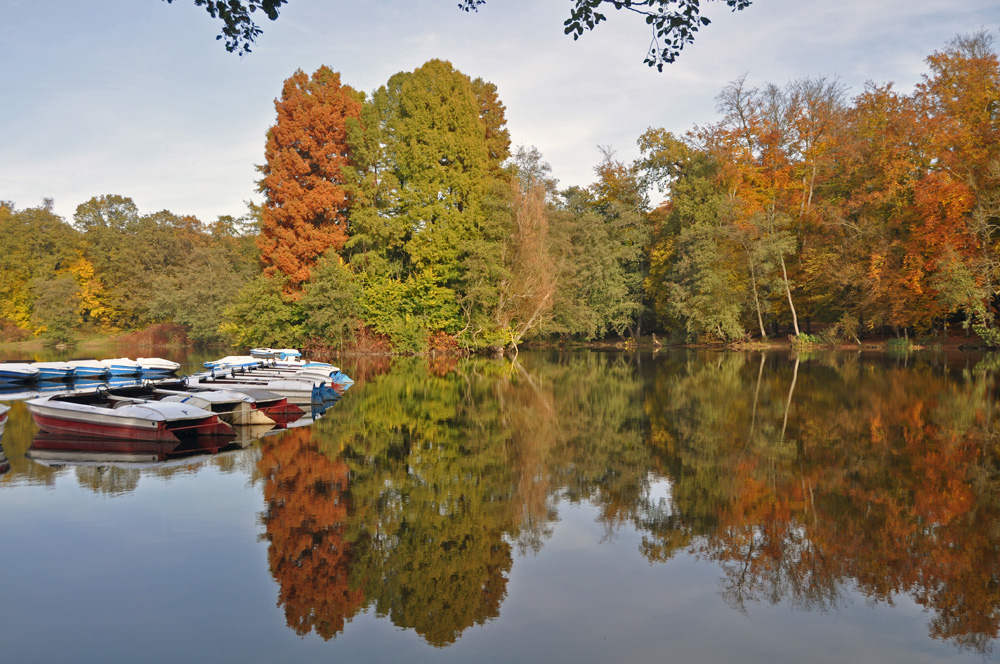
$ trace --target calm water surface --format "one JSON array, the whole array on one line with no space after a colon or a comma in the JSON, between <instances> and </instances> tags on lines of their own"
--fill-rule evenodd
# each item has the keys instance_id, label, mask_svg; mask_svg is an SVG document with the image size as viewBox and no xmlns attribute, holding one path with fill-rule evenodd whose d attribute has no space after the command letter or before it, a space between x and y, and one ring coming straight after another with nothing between
<instances>
[{"instance_id":1,"label":"calm water surface","mask_svg":"<svg viewBox=\"0 0 1000 664\"><path fill-rule=\"evenodd\" d=\"M880 662L996 662L1000 617L1000 423L996 359L965 354L916 356L665 353L654 354L522 353L518 360L345 360L344 369L359 381L322 418L239 449L152 464L35 462L27 456L37 431L22 403L15 403L1 442L11 469L0 478L0 661L7 662ZM203 356L172 356L194 368Z\"/></svg>"}]
</instances>

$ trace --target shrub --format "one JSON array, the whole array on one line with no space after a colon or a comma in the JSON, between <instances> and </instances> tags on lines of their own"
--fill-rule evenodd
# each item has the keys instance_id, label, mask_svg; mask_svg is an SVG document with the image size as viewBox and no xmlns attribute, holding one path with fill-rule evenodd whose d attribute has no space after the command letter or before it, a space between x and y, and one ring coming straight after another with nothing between
<instances>
[{"instance_id":1,"label":"shrub","mask_svg":"<svg viewBox=\"0 0 1000 664\"><path fill-rule=\"evenodd\" d=\"M886 350L891 353L908 353L912 351L912 342L907 338L893 338L888 340L886 346Z\"/></svg>"},{"instance_id":2,"label":"shrub","mask_svg":"<svg viewBox=\"0 0 1000 664\"><path fill-rule=\"evenodd\" d=\"M810 346L825 345L826 343L820 335L813 335L806 333L800 333L800 334L792 338L792 343L794 347L801 347Z\"/></svg>"},{"instance_id":3,"label":"shrub","mask_svg":"<svg viewBox=\"0 0 1000 664\"><path fill-rule=\"evenodd\" d=\"M27 339L30 335L29 331L18 326L14 321L7 318L0 318L0 342L18 342Z\"/></svg>"}]
</instances>

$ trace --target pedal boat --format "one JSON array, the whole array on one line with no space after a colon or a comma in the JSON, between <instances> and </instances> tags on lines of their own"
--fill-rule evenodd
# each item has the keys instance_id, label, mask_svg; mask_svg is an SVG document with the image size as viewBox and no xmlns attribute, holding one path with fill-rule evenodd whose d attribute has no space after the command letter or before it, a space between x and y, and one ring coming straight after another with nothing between
<instances>
[{"instance_id":1,"label":"pedal boat","mask_svg":"<svg viewBox=\"0 0 1000 664\"><path fill-rule=\"evenodd\" d=\"M185 403L134 400L118 398L103 392L99 393L41 397L27 401L26 406L39 428L48 432L93 437L101 437L143 440L174 441L202 435L234 435L231 427L210 411Z\"/></svg>"}]
</instances>

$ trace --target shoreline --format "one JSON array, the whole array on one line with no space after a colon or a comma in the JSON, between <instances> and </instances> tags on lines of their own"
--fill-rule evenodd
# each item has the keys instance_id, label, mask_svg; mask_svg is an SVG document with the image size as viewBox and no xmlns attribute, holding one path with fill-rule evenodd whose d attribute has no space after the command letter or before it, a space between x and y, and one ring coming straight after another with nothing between
<instances>
[{"instance_id":1,"label":"shoreline","mask_svg":"<svg viewBox=\"0 0 1000 664\"><path fill-rule=\"evenodd\" d=\"M897 337L873 337L854 342L822 343L795 343L791 337L748 340L728 343L662 343L653 335L640 337L637 341L631 338L618 338L595 341L533 341L520 344L516 350L509 349L477 352L429 350L421 353L398 353L379 349L367 350L352 348L337 349L312 346L309 351L315 356L388 357L412 355L434 357L473 355L496 355L515 354L519 351L558 350L655 351L666 350L698 350L728 352L822 351L929 352L987 352L993 350L976 335L955 334L944 337L922 337L914 339L898 338L898 348L891 348ZM133 347L193 349L200 348L207 350L217 348L221 353L233 352L233 348L222 345L201 347L191 344L163 343L138 343L121 336L96 337L89 336L70 343L57 343L43 339L0 342L0 351L38 352L48 350L74 350L82 352L102 350L110 346L123 345Z\"/></svg>"}]
</instances>

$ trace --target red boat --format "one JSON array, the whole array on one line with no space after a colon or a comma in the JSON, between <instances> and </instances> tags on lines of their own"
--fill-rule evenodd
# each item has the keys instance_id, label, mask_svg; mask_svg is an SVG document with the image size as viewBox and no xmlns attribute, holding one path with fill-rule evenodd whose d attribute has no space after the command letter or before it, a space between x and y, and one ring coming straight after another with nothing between
<instances>
[{"instance_id":1,"label":"red boat","mask_svg":"<svg viewBox=\"0 0 1000 664\"><path fill-rule=\"evenodd\" d=\"M49 433L42 431L36 434L27 453L28 458L47 464L112 463L151 463L203 454L214 454L230 444L230 439L217 436L202 436L173 441L135 440L108 438L93 438Z\"/></svg>"},{"instance_id":2,"label":"red boat","mask_svg":"<svg viewBox=\"0 0 1000 664\"><path fill-rule=\"evenodd\" d=\"M208 435L234 436L233 429L209 411L183 403L153 401L149 402L137 402L133 399L121 399L104 393L44 397L27 401L26 405L37 425L44 431L90 437L113 438L139 440L178 441L185 438Z\"/></svg>"}]
</instances>

